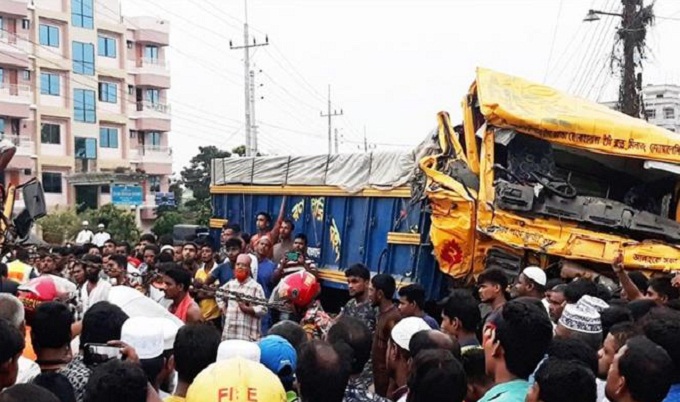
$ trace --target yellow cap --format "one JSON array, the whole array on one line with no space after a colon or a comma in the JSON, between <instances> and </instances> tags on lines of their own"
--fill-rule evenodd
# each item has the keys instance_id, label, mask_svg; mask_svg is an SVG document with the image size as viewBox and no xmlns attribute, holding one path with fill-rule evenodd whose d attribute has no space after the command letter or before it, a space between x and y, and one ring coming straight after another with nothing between
<instances>
[{"instance_id":1,"label":"yellow cap","mask_svg":"<svg viewBox=\"0 0 680 402\"><path fill-rule=\"evenodd\" d=\"M197 376L188 390L186 402L286 402L286 393L278 377L260 363L238 357L211 364Z\"/></svg>"}]
</instances>

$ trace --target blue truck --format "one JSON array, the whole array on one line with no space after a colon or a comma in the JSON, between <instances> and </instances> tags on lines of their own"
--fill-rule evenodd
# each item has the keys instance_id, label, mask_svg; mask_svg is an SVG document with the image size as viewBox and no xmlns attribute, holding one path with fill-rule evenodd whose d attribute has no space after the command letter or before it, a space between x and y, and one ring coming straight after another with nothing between
<instances>
[{"instance_id":1,"label":"blue truck","mask_svg":"<svg viewBox=\"0 0 680 402\"><path fill-rule=\"evenodd\" d=\"M285 196L285 216L295 222L295 233L305 233L309 240L309 252L319 267L323 287L337 289L346 289L345 269L355 263L362 263L369 267L373 274L386 273L393 275L400 287L414 282L424 286L429 300L439 300L448 285L444 275L438 269L429 240L430 218L427 210L421 202L412 203L410 185L416 164L416 153L368 153L347 155L293 156L214 159L211 166L211 191L213 218L210 222L211 233L215 241L219 241L222 226L227 222L238 223L246 233L255 233L256 214L261 211L268 212L275 220Z\"/></svg>"}]
</instances>

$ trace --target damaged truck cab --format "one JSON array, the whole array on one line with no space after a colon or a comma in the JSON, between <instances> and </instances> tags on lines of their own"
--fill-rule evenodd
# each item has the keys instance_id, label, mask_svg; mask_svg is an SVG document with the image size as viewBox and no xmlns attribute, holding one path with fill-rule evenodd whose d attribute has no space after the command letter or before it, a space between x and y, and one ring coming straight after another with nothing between
<instances>
[{"instance_id":1,"label":"damaged truck cab","mask_svg":"<svg viewBox=\"0 0 680 402\"><path fill-rule=\"evenodd\" d=\"M590 268L608 265L622 252L626 268L654 271L680 271L680 135L623 114L599 104L570 96L548 87L496 72L479 68L475 81L463 102L463 125L454 130L446 113L438 114L440 154L424 157L419 164L427 179L426 193L432 209L430 233L435 255L443 272L459 279L466 279L488 267L498 267L515 272L529 263L546 267L561 261L573 261Z\"/></svg>"}]
</instances>

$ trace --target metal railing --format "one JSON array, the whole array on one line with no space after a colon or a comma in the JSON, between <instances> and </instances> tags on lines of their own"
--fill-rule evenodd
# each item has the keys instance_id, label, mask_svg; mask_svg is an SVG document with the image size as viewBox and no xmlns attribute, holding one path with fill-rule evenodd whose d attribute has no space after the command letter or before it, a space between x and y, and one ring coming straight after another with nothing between
<instances>
[{"instance_id":1,"label":"metal railing","mask_svg":"<svg viewBox=\"0 0 680 402\"><path fill-rule=\"evenodd\" d=\"M9 96L24 97L28 97L32 93L32 89L30 85L22 84L18 84L0 83L0 96Z\"/></svg>"},{"instance_id":2,"label":"metal railing","mask_svg":"<svg viewBox=\"0 0 680 402\"><path fill-rule=\"evenodd\" d=\"M137 111L153 111L158 112L164 114L170 114L171 108L169 104L156 103L149 101L141 101L137 103Z\"/></svg>"},{"instance_id":3,"label":"metal railing","mask_svg":"<svg viewBox=\"0 0 680 402\"><path fill-rule=\"evenodd\" d=\"M170 156L172 155L172 148L168 146L152 145L142 146L138 147L139 154L145 156L145 155Z\"/></svg>"},{"instance_id":4,"label":"metal railing","mask_svg":"<svg viewBox=\"0 0 680 402\"><path fill-rule=\"evenodd\" d=\"M155 58L143 57L141 60L141 66L144 67L156 67L164 69L169 69L169 61L163 60L164 59Z\"/></svg>"}]
</instances>

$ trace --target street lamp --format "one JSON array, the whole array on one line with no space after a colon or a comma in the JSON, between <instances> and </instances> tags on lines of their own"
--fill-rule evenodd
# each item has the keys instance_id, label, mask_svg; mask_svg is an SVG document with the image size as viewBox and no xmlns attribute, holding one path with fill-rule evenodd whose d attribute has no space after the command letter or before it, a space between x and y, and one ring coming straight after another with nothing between
<instances>
[{"instance_id":1,"label":"street lamp","mask_svg":"<svg viewBox=\"0 0 680 402\"><path fill-rule=\"evenodd\" d=\"M586 22L600 21L600 15L604 15L613 16L623 17L623 15L622 14L606 12L590 9L587 14L583 21Z\"/></svg>"}]
</instances>

